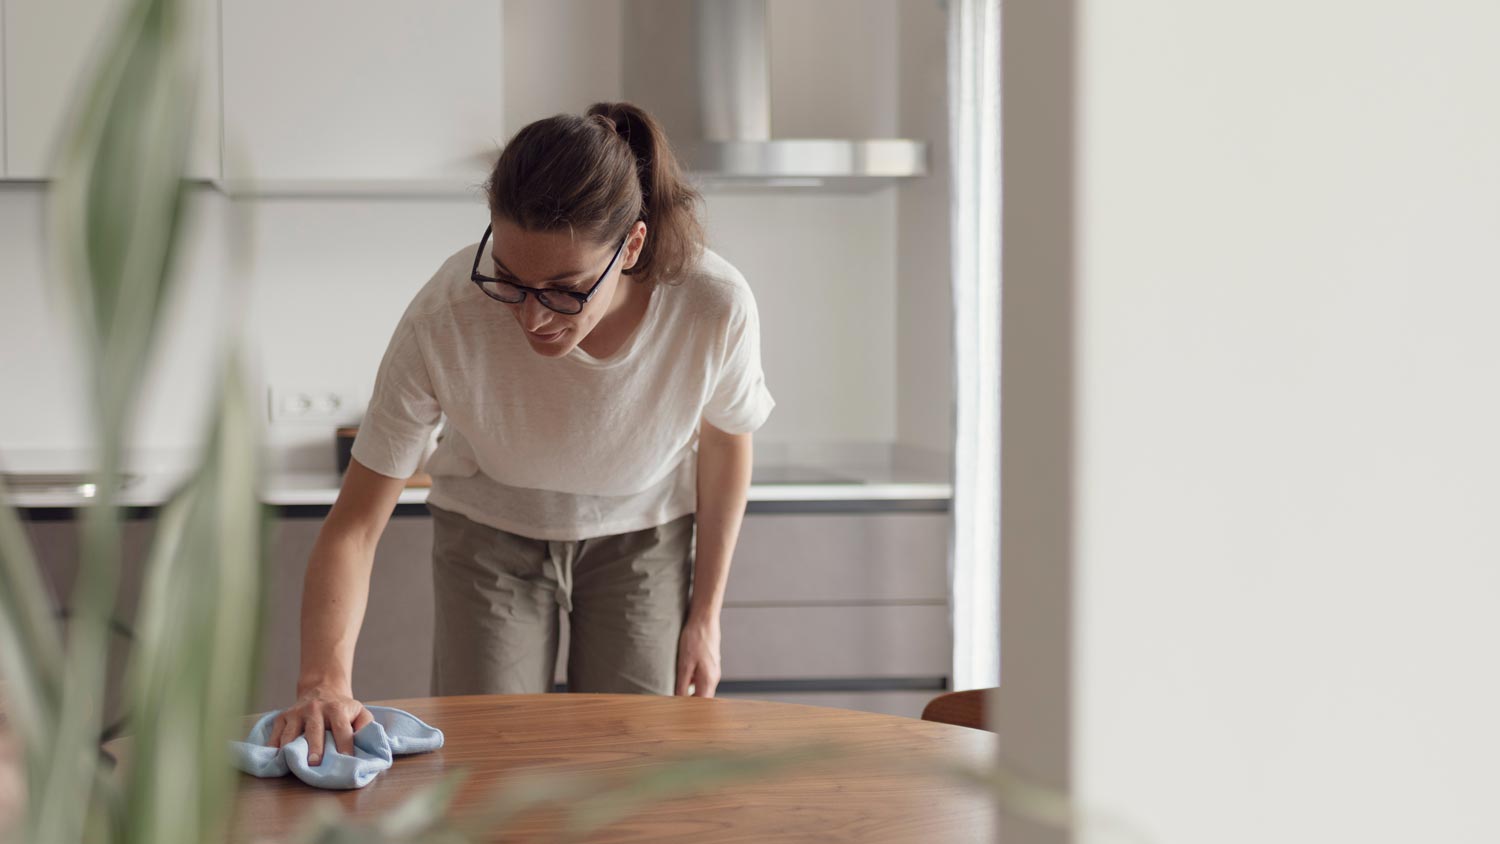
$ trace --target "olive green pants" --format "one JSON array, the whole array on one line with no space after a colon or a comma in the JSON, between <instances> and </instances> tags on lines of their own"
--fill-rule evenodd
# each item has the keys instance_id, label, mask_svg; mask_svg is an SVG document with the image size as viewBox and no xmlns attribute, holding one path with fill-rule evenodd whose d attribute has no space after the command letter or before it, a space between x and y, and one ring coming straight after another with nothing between
<instances>
[{"instance_id":1,"label":"olive green pants","mask_svg":"<svg viewBox=\"0 0 1500 844\"><path fill-rule=\"evenodd\" d=\"M479 524L463 516L428 505L434 519L433 563L435 622L432 695L551 692L559 647L559 611L568 613L567 686L573 692L674 694L678 639L688 608L692 570L694 517L690 514L667 524L637 532L570 542L531 539Z\"/></svg>"}]
</instances>

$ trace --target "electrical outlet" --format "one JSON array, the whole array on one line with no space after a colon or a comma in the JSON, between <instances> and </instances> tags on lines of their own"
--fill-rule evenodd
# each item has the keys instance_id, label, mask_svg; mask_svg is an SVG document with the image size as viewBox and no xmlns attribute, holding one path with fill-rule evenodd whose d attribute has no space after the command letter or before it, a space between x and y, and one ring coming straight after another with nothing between
<instances>
[{"instance_id":1,"label":"electrical outlet","mask_svg":"<svg viewBox=\"0 0 1500 844\"><path fill-rule=\"evenodd\" d=\"M362 412L355 389L340 389L294 388L273 386L268 389L269 418L272 423L295 424L345 425L357 423Z\"/></svg>"}]
</instances>

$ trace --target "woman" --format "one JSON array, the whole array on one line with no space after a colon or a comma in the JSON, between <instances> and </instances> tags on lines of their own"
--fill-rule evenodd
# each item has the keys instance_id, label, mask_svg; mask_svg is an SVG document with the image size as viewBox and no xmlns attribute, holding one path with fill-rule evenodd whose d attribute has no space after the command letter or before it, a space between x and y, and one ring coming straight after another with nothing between
<instances>
[{"instance_id":1,"label":"woman","mask_svg":"<svg viewBox=\"0 0 1500 844\"><path fill-rule=\"evenodd\" d=\"M659 126L639 108L620 103L594 105L585 116L561 115L526 126L504 149L487 184L490 225L481 241L452 255L407 307L383 359L343 487L315 543L304 587L299 698L272 728L277 747L306 732L313 764L321 759L325 729L344 754L370 715L352 695L351 667L377 541L441 414L447 420L431 458L436 624L432 694L537 693L550 690L558 645L558 610L569 613L568 683L571 691L713 695L719 679L720 608L749 484L753 434L775 405L762 381L756 305L739 271L703 247L697 194L685 181Z\"/></svg>"}]
</instances>

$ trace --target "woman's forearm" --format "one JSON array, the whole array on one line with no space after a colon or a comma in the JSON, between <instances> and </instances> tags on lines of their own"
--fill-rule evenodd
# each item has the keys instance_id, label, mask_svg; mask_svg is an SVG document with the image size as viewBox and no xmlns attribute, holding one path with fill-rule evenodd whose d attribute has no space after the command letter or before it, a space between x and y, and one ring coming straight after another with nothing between
<instances>
[{"instance_id":1,"label":"woman's forearm","mask_svg":"<svg viewBox=\"0 0 1500 844\"><path fill-rule=\"evenodd\" d=\"M301 611L301 665L298 682L298 696L310 689L319 687L349 695L352 689L352 666L355 648L367 603L374 549L325 525L314 545L304 583Z\"/></svg>"},{"instance_id":2,"label":"woman's forearm","mask_svg":"<svg viewBox=\"0 0 1500 844\"><path fill-rule=\"evenodd\" d=\"M753 455L752 434L730 435L704 422L700 436L697 490L697 543L694 567L694 581L689 619L716 620L722 607L730 565L740 530L747 500Z\"/></svg>"}]
</instances>

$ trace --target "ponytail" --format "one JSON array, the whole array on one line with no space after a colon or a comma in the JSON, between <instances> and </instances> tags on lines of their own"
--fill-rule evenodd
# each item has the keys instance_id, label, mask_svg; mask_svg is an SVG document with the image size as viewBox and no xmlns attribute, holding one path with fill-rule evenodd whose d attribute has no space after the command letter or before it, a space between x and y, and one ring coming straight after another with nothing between
<instances>
[{"instance_id":1,"label":"ponytail","mask_svg":"<svg viewBox=\"0 0 1500 844\"><path fill-rule=\"evenodd\" d=\"M699 256L704 238L697 207L702 197L687 181L662 129L650 115L631 103L599 103L590 107L585 116L559 115L527 125L507 144L492 172L486 191L492 216L507 219L528 230L572 229L603 245L622 239L637 220L645 221L647 228L646 242L634 265L625 272L647 283L676 283Z\"/></svg>"},{"instance_id":2,"label":"ponytail","mask_svg":"<svg viewBox=\"0 0 1500 844\"><path fill-rule=\"evenodd\" d=\"M645 277L680 278L683 270L697 259L703 243L703 230L696 211L701 195L686 179L663 130L649 114L632 103L596 103L587 110L588 115L606 118L619 136L625 140L635 159L641 193L641 219L646 221L648 233L645 246L634 267L625 272Z\"/></svg>"}]
</instances>

